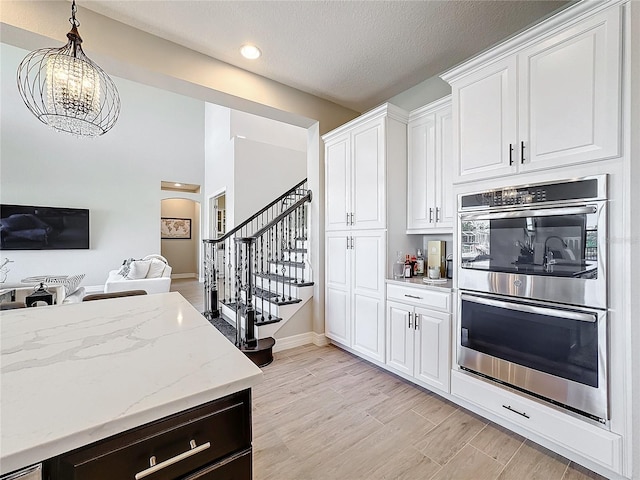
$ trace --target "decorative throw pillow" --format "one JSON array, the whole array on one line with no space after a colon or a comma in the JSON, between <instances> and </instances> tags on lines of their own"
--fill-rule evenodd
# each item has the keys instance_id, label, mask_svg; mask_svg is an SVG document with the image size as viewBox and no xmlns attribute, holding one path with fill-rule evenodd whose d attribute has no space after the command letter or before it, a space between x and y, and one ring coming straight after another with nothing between
<instances>
[{"instance_id":1,"label":"decorative throw pillow","mask_svg":"<svg viewBox=\"0 0 640 480\"><path fill-rule=\"evenodd\" d=\"M58 282L58 283L62 280L67 278L67 275L59 275L57 276L46 275L42 276L34 276L21 279L21 283L27 284L31 284L36 285L40 283L45 283L43 284Z\"/></svg>"},{"instance_id":2,"label":"decorative throw pillow","mask_svg":"<svg viewBox=\"0 0 640 480\"><path fill-rule=\"evenodd\" d=\"M125 278L132 279L143 279L147 276L151 264L151 260L137 260L132 262L131 261L129 273Z\"/></svg>"},{"instance_id":3,"label":"decorative throw pillow","mask_svg":"<svg viewBox=\"0 0 640 480\"><path fill-rule=\"evenodd\" d=\"M129 273L130 269L130 265L134 260L133 258L129 258L124 260L122 265L119 271L118 270L118 274L124 276L122 277L126 277Z\"/></svg>"},{"instance_id":4,"label":"decorative throw pillow","mask_svg":"<svg viewBox=\"0 0 640 480\"><path fill-rule=\"evenodd\" d=\"M159 259L160 260L166 264L168 264L168 260L161 255L157 254L151 254L144 257L143 256L143 260Z\"/></svg>"},{"instance_id":5,"label":"decorative throw pillow","mask_svg":"<svg viewBox=\"0 0 640 480\"><path fill-rule=\"evenodd\" d=\"M152 258L150 261L150 265L149 270L145 278L158 278L162 277L163 272L166 266L165 262L162 261L156 258Z\"/></svg>"},{"instance_id":6,"label":"decorative throw pillow","mask_svg":"<svg viewBox=\"0 0 640 480\"><path fill-rule=\"evenodd\" d=\"M64 278L56 277L49 277L47 283L53 285L60 284L64 286L65 293L65 297L66 297L74 293L79 287L81 282L85 276L85 274L79 274Z\"/></svg>"}]
</instances>

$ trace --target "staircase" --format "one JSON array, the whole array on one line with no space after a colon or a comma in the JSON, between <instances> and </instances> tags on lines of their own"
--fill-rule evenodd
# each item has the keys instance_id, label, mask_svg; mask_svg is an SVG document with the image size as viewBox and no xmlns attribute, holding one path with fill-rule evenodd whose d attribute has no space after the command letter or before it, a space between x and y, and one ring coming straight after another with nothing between
<instances>
[{"instance_id":1,"label":"staircase","mask_svg":"<svg viewBox=\"0 0 640 480\"><path fill-rule=\"evenodd\" d=\"M305 179L220 238L203 240L204 248L204 270L205 316L215 325L223 321L234 329L223 328L230 340L259 366L265 366L273 360L274 335L312 297L313 285L308 257L308 218L307 207L313 197Z\"/></svg>"}]
</instances>

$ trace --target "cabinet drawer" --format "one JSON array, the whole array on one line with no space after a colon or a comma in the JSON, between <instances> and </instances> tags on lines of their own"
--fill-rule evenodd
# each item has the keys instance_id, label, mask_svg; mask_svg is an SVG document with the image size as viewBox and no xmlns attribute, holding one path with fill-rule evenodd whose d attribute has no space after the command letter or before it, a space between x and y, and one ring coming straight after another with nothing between
<instances>
[{"instance_id":1,"label":"cabinet drawer","mask_svg":"<svg viewBox=\"0 0 640 480\"><path fill-rule=\"evenodd\" d=\"M399 286L400 285L387 284L387 299L397 301L427 308L446 312L450 312L451 306L451 294L423 288L415 288Z\"/></svg>"},{"instance_id":2,"label":"cabinet drawer","mask_svg":"<svg viewBox=\"0 0 640 480\"><path fill-rule=\"evenodd\" d=\"M250 449L209 466L208 466L197 472L184 478L183 480L252 480L252 451Z\"/></svg>"},{"instance_id":3,"label":"cabinet drawer","mask_svg":"<svg viewBox=\"0 0 640 480\"><path fill-rule=\"evenodd\" d=\"M538 435L579 454L616 472L621 473L621 437L613 433L544 405L462 372L453 371L451 377L451 393L492 413L513 423L517 424Z\"/></svg>"},{"instance_id":4,"label":"cabinet drawer","mask_svg":"<svg viewBox=\"0 0 640 480\"><path fill-rule=\"evenodd\" d=\"M52 463L54 472L51 480L71 480L134 479L135 475L150 468L150 458L155 457L156 466L166 462L164 468L144 476L145 480L164 480L180 478L198 471L204 466L215 462L231 454L251 447L251 415L250 392L246 390L126 432L57 457ZM188 456L193 440L199 451ZM167 461L178 456L182 459L171 464Z\"/></svg>"}]
</instances>

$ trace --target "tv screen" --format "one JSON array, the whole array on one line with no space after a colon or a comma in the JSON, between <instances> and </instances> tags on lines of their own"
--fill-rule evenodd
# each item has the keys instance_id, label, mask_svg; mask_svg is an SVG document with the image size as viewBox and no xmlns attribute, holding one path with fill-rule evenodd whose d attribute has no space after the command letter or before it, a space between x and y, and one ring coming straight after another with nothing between
<instances>
[{"instance_id":1,"label":"tv screen","mask_svg":"<svg viewBox=\"0 0 640 480\"><path fill-rule=\"evenodd\" d=\"M50 207L11 205L1 204L0 209L0 249L5 250L34 250L57 249L89 249L89 210L85 209Z\"/></svg>"}]
</instances>

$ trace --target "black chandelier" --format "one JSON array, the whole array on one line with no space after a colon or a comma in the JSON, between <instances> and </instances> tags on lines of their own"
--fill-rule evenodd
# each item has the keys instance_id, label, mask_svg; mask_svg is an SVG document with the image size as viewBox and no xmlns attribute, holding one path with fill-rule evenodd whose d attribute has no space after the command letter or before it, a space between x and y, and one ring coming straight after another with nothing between
<instances>
[{"instance_id":1,"label":"black chandelier","mask_svg":"<svg viewBox=\"0 0 640 480\"><path fill-rule=\"evenodd\" d=\"M17 77L18 89L27 107L43 123L57 130L80 136L99 136L110 130L116 122L120 111L120 98L114 82L102 69L85 55L81 47L82 40L78 32L79 23L76 19L76 6L73 0L71 9L72 15L69 20L72 26L71 30L67 33L68 43L60 48L44 48L29 53L22 61L18 68Z\"/></svg>"}]
</instances>

